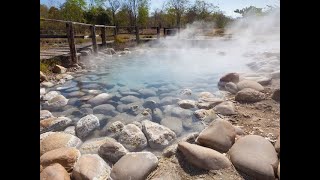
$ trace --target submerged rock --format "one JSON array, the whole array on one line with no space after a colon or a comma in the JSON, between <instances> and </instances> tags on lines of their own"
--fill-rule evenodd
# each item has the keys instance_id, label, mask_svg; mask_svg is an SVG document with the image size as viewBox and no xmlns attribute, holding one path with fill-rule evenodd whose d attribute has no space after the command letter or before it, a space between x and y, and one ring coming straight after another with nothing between
<instances>
[{"instance_id":1,"label":"submerged rock","mask_svg":"<svg viewBox=\"0 0 320 180\"><path fill-rule=\"evenodd\" d=\"M178 102L178 104L181 108L188 109L196 107L195 106L195 101L191 100L182 100Z\"/></svg>"},{"instance_id":2,"label":"submerged rock","mask_svg":"<svg viewBox=\"0 0 320 180\"><path fill-rule=\"evenodd\" d=\"M92 105L92 106L96 106L102 104L107 103L113 96L107 93L102 93L98 95L88 101L88 103Z\"/></svg>"},{"instance_id":3,"label":"submerged rock","mask_svg":"<svg viewBox=\"0 0 320 180\"><path fill-rule=\"evenodd\" d=\"M53 110L61 109L63 107L67 105L68 101L69 100L64 97L65 96L60 95L58 95L53 98L47 101L44 105L45 108Z\"/></svg>"},{"instance_id":4,"label":"submerged rock","mask_svg":"<svg viewBox=\"0 0 320 180\"><path fill-rule=\"evenodd\" d=\"M161 120L160 124L166 127L167 127L176 133L176 135L180 135L182 132L183 131L182 122L179 118L173 117L166 117Z\"/></svg>"}]
</instances>

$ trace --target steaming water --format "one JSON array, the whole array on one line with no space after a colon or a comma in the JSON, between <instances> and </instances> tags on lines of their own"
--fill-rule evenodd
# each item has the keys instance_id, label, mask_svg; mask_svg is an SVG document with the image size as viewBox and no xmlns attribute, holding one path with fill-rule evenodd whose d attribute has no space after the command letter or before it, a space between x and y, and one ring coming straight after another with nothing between
<instances>
[{"instance_id":1,"label":"steaming water","mask_svg":"<svg viewBox=\"0 0 320 180\"><path fill-rule=\"evenodd\" d=\"M197 100L197 95L201 92L207 91L219 96L223 95L218 89L217 84L220 77L225 74L230 72L247 73L257 72L267 76L271 73L280 70L280 53L279 28L275 32L271 31L253 34L257 31L252 31L239 34L232 39L221 39L217 38L205 45L194 45L194 43L174 39L161 41L156 48L145 47L132 50L130 54L112 56L100 54L98 57L92 57L85 61L87 65L92 67L90 71L77 73L73 79L63 84L47 89L47 92L54 90L60 91L62 95L69 99L68 105L57 111L51 111L54 116L65 116L69 117L76 122L87 114L91 114L94 107L87 105L87 100L81 100L84 96L91 97L89 90L100 90L100 93L108 93L114 96L107 104L111 105L115 108L112 113L106 115L93 113L101 120L101 129L96 131L91 138L99 136L99 132L105 126L117 120L123 121L126 124L131 122L126 115L133 120L141 115L129 111L123 112L120 107L126 103L119 99L126 96L132 95L138 98L137 102L142 109L148 107L143 104L148 98L152 97L157 103L156 108L160 109L162 113L162 119L168 117L175 117L181 120L181 123L173 123L171 129L178 131L178 137L190 132L200 132L204 127L202 123L193 116L194 109L185 110L179 107L176 100L163 104L162 100L169 97L183 99L190 99ZM191 96L181 95L181 90L189 88L192 92ZM84 92L80 96L74 97L69 97L76 92ZM148 90L150 94L146 95L140 92L141 89ZM160 123L159 119L152 116L150 120ZM256 25L254 29L260 29Z\"/></svg>"}]
</instances>

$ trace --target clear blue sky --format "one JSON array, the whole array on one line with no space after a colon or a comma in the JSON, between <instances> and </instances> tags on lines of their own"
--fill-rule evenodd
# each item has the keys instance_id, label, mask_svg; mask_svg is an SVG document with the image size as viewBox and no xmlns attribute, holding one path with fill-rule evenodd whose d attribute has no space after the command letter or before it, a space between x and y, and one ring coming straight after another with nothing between
<instances>
[{"instance_id":1,"label":"clear blue sky","mask_svg":"<svg viewBox=\"0 0 320 180\"><path fill-rule=\"evenodd\" d=\"M266 5L279 5L280 0L206 0L204 1L212 3L220 8L225 14L229 16L235 17L239 14L232 12L236 9L241 9L252 5L257 7L262 8L266 7ZM161 8L164 2L167 2L167 0L150 0L150 9L152 13L156 8ZM40 4L45 4L50 6L53 5L57 5L61 4L66 1L64 0L40 0ZM192 3L196 0L189 0L190 2L191 3ZM91 0L87 0L88 3Z\"/></svg>"}]
</instances>

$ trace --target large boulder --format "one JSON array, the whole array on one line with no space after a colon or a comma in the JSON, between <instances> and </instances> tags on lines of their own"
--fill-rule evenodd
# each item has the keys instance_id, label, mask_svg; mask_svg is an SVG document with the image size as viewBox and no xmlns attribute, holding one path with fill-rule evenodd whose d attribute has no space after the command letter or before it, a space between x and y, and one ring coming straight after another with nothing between
<instances>
[{"instance_id":1,"label":"large boulder","mask_svg":"<svg viewBox=\"0 0 320 180\"><path fill-rule=\"evenodd\" d=\"M47 93L42 97L42 100L47 101L48 101L57 96L60 95L60 92L56 91L51 91Z\"/></svg>"},{"instance_id":2,"label":"large boulder","mask_svg":"<svg viewBox=\"0 0 320 180\"><path fill-rule=\"evenodd\" d=\"M69 172L71 172L73 168L74 165L81 155L80 151L77 149L73 147L63 147L61 148L55 149L47 152L40 157L40 164L45 168L55 163L59 163L61 165Z\"/></svg>"},{"instance_id":3,"label":"large boulder","mask_svg":"<svg viewBox=\"0 0 320 180\"><path fill-rule=\"evenodd\" d=\"M42 170L42 172L40 174L40 180L70 180L70 177L68 173L64 168L64 167L57 163L56 163L49 166Z\"/></svg>"},{"instance_id":4,"label":"large boulder","mask_svg":"<svg viewBox=\"0 0 320 180\"><path fill-rule=\"evenodd\" d=\"M102 105L95 106L93 109L93 113L96 114L102 114L106 115L115 116L117 114L115 110L115 107L109 104L100 104Z\"/></svg>"},{"instance_id":5,"label":"large boulder","mask_svg":"<svg viewBox=\"0 0 320 180\"><path fill-rule=\"evenodd\" d=\"M232 82L229 82L225 84L225 89L229 92L233 94L236 94L238 91L237 85L236 84Z\"/></svg>"},{"instance_id":6,"label":"large boulder","mask_svg":"<svg viewBox=\"0 0 320 180\"><path fill-rule=\"evenodd\" d=\"M146 120L142 121L142 130L146 136L148 140L149 146L154 149L162 149L169 145L175 138L176 140L176 135L173 131L166 127L150 121L149 120Z\"/></svg>"},{"instance_id":7,"label":"large boulder","mask_svg":"<svg viewBox=\"0 0 320 180\"><path fill-rule=\"evenodd\" d=\"M147 146L147 140L145 136L141 130L136 125L132 124L127 124L129 125L125 125L123 129L119 134L119 136L118 141L126 148L130 151L139 151L143 149Z\"/></svg>"},{"instance_id":8,"label":"large boulder","mask_svg":"<svg viewBox=\"0 0 320 180\"><path fill-rule=\"evenodd\" d=\"M224 87L226 83L231 82L235 83L235 84L239 82L239 74L235 73L229 73L227 74L220 78L220 79L218 84L223 87Z\"/></svg>"},{"instance_id":9,"label":"large boulder","mask_svg":"<svg viewBox=\"0 0 320 180\"><path fill-rule=\"evenodd\" d=\"M243 103L253 103L261 101L264 99L265 99L265 94L250 88L247 88L243 89L236 94L235 99L237 101Z\"/></svg>"},{"instance_id":10,"label":"large boulder","mask_svg":"<svg viewBox=\"0 0 320 180\"><path fill-rule=\"evenodd\" d=\"M128 150L121 144L117 142L115 141L117 140L107 139L107 141L102 145L100 147L98 151L99 156L101 157L108 162L112 163L113 164L117 162L120 158L128 153Z\"/></svg>"},{"instance_id":11,"label":"large boulder","mask_svg":"<svg viewBox=\"0 0 320 180\"><path fill-rule=\"evenodd\" d=\"M237 140L230 150L229 153L231 161L238 171L250 179L271 180L275 179L275 173L277 169L278 163L278 159L277 154L272 144L266 139L261 136L255 135L247 135Z\"/></svg>"},{"instance_id":12,"label":"large boulder","mask_svg":"<svg viewBox=\"0 0 320 180\"><path fill-rule=\"evenodd\" d=\"M54 117L50 111L46 110L40 110L40 120L46 119Z\"/></svg>"},{"instance_id":13,"label":"large boulder","mask_svg":"<svg viewBox=\"0 0 320 180\"><path fill-rule=\"evenodd\" d=\"M238 83L237 84L238 91L239 89L240 91L246 88L250 88L255 90L258 91L263 91L264 89L264 87L260 84L254 81L250 80L243 80Z\"/></svg>"},{"instance_id":14,"label":"large boulder","mask_svg":"<svg viewBox=\"0 0 320 180\"><path fill-rule=\"evenodd\" d=\"M67 99L62 95L58 95L53 98L47 101L44 105L45 108L53 110L57 110L62 108L63 107L67 105L68 101L68 99Z\"/></svg>"},{"instance_id":15,"label":"large boulder","mask_svg":"<svg viewBox=\"0 0 320 180\"><path fill-rule=\"evenodd\" d=\"M222 114L223 115L232 115L236 114L235 109L235 108L234 104L230 101L226 101L224 102L223 102L214 107L214 110L218 113Z\"/></svg>"},{"instance_id":16,"label":"large boulder","mask_svg":"<svg viewBox=\"0 0 320 180\"><path fill-rule=\"evenodd\" d=\"M200 168L208 170L217 170L227 168L231 166L231 163L227 157L220 153L216 151L209 148L204 147L186 142L181 142L178 144L178 148L182 153L184 155L188 162Z\"/></svg>"},{"instance_id":17,"label":"large boulder","mask_svg":"<svg viewBox=\"0 0 320 180\"><path fill-rule=\"evenodd\" d=\"M83 138L89 135L92 131L96 129L100 126L99 121L99 119L95 116L91 114L82 118L77 122L76 127L76 134L79 138Z\"/></svg>"},{"instance_id":18,"label":"large boulder","mask_svg":"<svg viewBox=\"0 0 320 180\"><path fill-rule=\"evenodd\" d=\"M86 154L81 156L75 165L73 170L72 173L72 178L76 180L105 180L110 178L110 174L111 170L110 166L99 156L96 154Z\"/></svg>"},{"instance_id":19,"label":"large boulder","mask_svg":"<svg viewBox=\"0 0 320 180\"><path fill-rule=\"evenodd\" d=\"M82 141L77 137L70 134L59 132L52 132L51 134L47 133L46 136L42 137L42 139L40 139L40 155L42 155L47 152L49 151L63 147L79 147L82 143Z\"/></svg>"},{"instance_id":20,"label":"large boulder","mask_svg":"<svg viewBox=\"0 0 320 180\"><path fill-rule=\"evenodd\" d=\"M106 103L113 97L111 94L106 93L102 93L98 95L87 101L87 102L93 106L95 106Z\"/></svg>"},{"instance_id":21,"label":"large boulder","mask_svg":"<svg viewBox=\"0 0 320 180\"><path fill-rule=\"evenodd\" d=\"M155 155L150 152L137 152L133 153L129 153L122 157L113 167L111 173L111 178L114 180L122 180L126 179L135 180L143 180L157 167L158 163L158 159Z\"/></svg>"},{"instance_id":22,"label":"large boulder","mask_svg":"<svg viewBox=\"0 0 320 180\"><path fill-rule=\"evenodd\" d=\"M176 133L176 135L180 135L182 132L183 128L181 119L174 117L166 117L161 120L160 124L166 127L167 127Z\"/></svg>"},{"instance_id":23,"label":"large boulder","mask_svg":"<svg viewBox=\"0 0 320 180\"><path fill-rule=\"evenodd\" d=\"M231 147L235 141L235 138L236 134L234 126L230 123L228 121L220 119L218 119L210 123L208 127L206 128L201 132L196 140L199 144L213 149L222 153L224 153L228 151Z\"/></svg>"}]
</instances>

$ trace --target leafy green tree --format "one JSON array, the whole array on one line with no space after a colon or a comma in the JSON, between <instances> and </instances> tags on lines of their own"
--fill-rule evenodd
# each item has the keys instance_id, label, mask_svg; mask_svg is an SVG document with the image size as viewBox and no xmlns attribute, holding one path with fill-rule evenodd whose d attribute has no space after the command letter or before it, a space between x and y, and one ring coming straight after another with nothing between
<instances>
[{"instance_id":1,"label":"leafy green tree","mask_svg":"<svg viewBox=\"0 0 320 180\"><path fill-rule=\"evenodd\" d=\"M185 12L188 6L189 0L169 0L168 3L168 9L169 9L174 12L174 13L176 17L176 23L178 27L181 27L181 18Z\"/></svg>"},{"instance_id":2,"label":"leafy green tree","mask_svg":"<svg viewBox=\"0 0 320 180\"><path fill-rule=\"evenodd\" d=\"M72 21L83 22L85 21L84 16L84 12L86 8L86 1L84 0L66 0L66 1L61 7L61 13L64 20L68 20Z\"/></svg>"},{"instance_id":3,"label":"leafy green tree","mask_svg":"<svg viewBox=\"0 0 320 180\"><path fill-rule=\"evenodd\" d=\"M263 14L262 9L263 8L258 8L254 6L250 6L239 10L240 9L236 9L234 12L242 15L242 17L253 15L257 15L258 16Z\"/></svg>"},{"instance_id":4,"label":"leafy green tree","mask_svg":"<svg viewBox=\"0 0 320 180\"><path fill-rule=\"evenodd\" d=\"M149 15L149 11L147 2L146 0L143 4L142 2L138 9L138 19L137 21L139 22L137 22L139 26L146 26L147 24L148 19Z\"/></svg>"},{"instance_id":5,"label":"leafy green tree","mask_svg":"<svg viewBox=\"0 0 320 180\"><path fill-rule=\"evenodd\" d=\"M95 1L98 5L103 6L106 8L110 8L110 9L112 12L112 17L113 25L117 25L117 23L116 12L120 9L121 5L121 0L95 0Z\"/></svg>"},{"instance_id":6,"label":"leafy green tree","mask_svg":"<svg viewBox=\"0 0 320 180\"><path fill-rule=\"evenodd\" d=\"M45 18L49 17L48 16L48 12L49 10L47 6L43 4L40 4L40 17Z\"/></svg>"}]
</instances>

